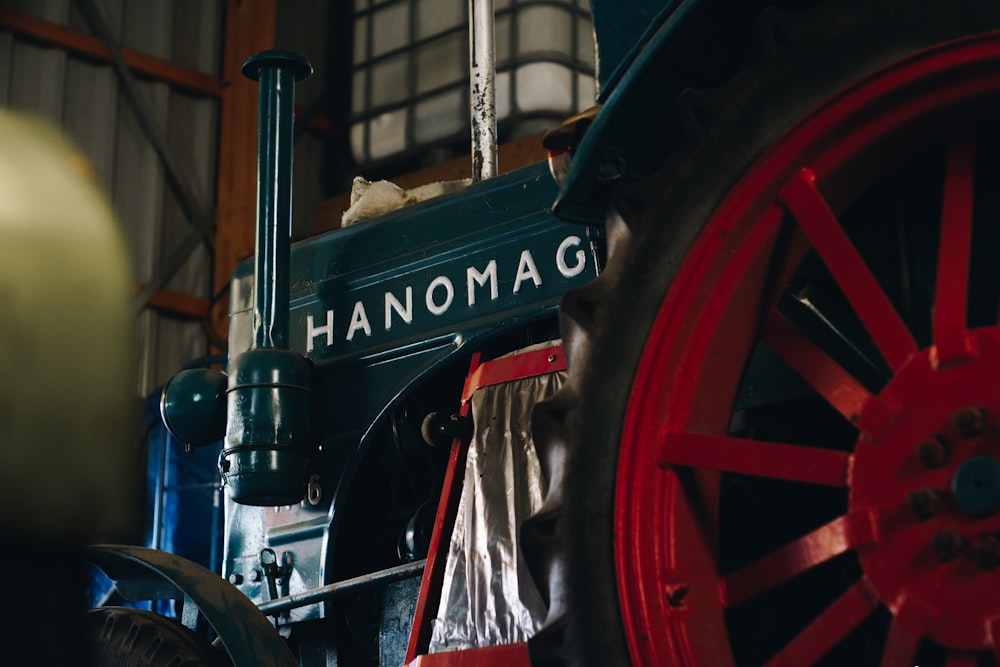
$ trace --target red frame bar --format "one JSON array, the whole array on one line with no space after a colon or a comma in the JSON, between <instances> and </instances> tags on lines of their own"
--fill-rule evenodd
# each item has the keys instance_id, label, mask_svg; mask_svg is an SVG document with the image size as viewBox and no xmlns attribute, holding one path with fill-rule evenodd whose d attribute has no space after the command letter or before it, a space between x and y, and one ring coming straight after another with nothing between
<instances>
[{"instance_id":1,"label":"red frame bar","mask_svg":"<svg viewBox=\"0 0 1000 667\"><path fill-rule=\"evenodd\" d=\"M531 665L526 643L511 644L452 651L440 653L420 655L414 660L407 663L407 667L514 667Z\"/></svg>"},{"instance_id":2,"label":"red frame bar","mask_svg":"<svg viewBox=\"0 0 1000 667\"><path fill-rule=\"evenodd\" d=\"M512 356L498 358L484 363L472 372L466 382L462 397L463 403L469 401L478 388L504 383L566 369L566 361L561 344L551 346Z\"/></svg>"},{"instance_id":3,"label":"red frame bar","mask_svg":"<svg viewBox=\"0 0 1000 667\"><path fill-rule=\"evenodd\" d=\"M429 644L432 632L432 623L440 602L441 587L447 560L448 542L442 537L451 535L463 486L468 440L455 438L453 444L443 483L428 551L427 562L422 579L405 659L406 664L412 663L420 652L425 652ZM480 353L475 353L470 363L470 378L480 365ZM464 400L459 411L463 417L468 417L471 412L471 404Z\"/></svg>"}]
</instances>

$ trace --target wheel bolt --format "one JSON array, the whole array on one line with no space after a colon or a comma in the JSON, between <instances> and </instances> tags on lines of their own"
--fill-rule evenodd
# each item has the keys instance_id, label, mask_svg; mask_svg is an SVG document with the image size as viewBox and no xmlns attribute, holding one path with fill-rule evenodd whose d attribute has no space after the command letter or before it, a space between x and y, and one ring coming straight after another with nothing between
<instances>
[{"instance_id":1,"label":"wheel bolt","mask_svg":"<svg viewBox=\"0 0 1000 667\"><path fill-rule=\"evenodd\" d=\"M980 537L975 546L975 556L978 563L983 569L991 570L996 568L1000 563L1000 534L996 533L984 533Z\"/></svg>"},{"instance_id":2,"label":"wheel bolt","mask_svg":"<svg viewBox=\"0 0 1000 667\"><path fill-rule=\"evenodd\" d=\"M927 487L921 489L910 491L907 500L908 505L918 521L925 521L933 517L939 511L941 502L939 494L935 491Z\"/></svg>"},{"instance_id":3,"label":"wheel bolt","mask_svg":"<svg viewBox=\"0 0 1000 667\"><path fill-rule=\"evenodd\" d=\"M939 468L947 463L950 453L950 446L947 440L941 434L936 434L933 439L920 442L917 447L916 452L921 461L929 468Z\"/></svg>"},{"instance_id":4,"label":"wheel bolt","mask_svg":"<svg viewBox=\"0 0 1000 667\"><path fill-rule=\"evenodd\" d=\"M943 562L949 562L959 556L964 550L966 546L966 540L964 536L952 529L942 529L937 532L932 539L932 547L939 560Z\"/></svg>"},{"instance_id":5,"label":"wheel bolt","mask_svg":"<svg viewBox=\"0 0 1000 667\"><path fill-rule=\"evenodd\" d=\"M972 439L980 435L987 425L987 414L985 409L979 406L974 406L961 409L957 411L953 418L953 422L965 439Z\"/></svg>"},{"instance_id":6,"label":"wheel bolt","mask_svg":"<svg viewBox=\"0 0 1000 667\"><path fill-rule=\"evenodd\" d=\"M668 588L666 597L669 605L674 608L684 607L689 589L686 585L681 585Z\"/></svg>"}]
</instances>

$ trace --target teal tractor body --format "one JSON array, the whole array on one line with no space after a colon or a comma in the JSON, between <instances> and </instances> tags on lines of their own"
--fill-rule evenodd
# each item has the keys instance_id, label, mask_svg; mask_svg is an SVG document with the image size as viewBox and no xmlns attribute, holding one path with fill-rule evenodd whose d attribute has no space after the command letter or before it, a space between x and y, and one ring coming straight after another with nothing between
<instances>
[{"instance_id":1,"label":"teal tractor body","mask_svg":"<svg viewBox=\"0 0 1000 667\"><path fill-rule=\"evenodd\" d=\"M314 435L307 469L295 471L303 485L302 494L276 512L270 501L231 505L228 514L241 531L228 533L226 570L242 578L241 588L256 601L267 601L266 581L252 582L252 571L260 569L259 550L278 543L295 556L295 578L307 590L360 572L337 572L336 555L356 550L354 539L377 539L374 527L367 537L341 535L345 500L354 492L365 456L376 446L399 448L405 457L427 458L441 455L419 444L421 422L431 411L454 410L471 351L526 345L558 335L555 319L561 295L572 286L584 284L597 275L601 260L600 236L589 229L554 220L547 210L556 191L545 165L541 165L470 186L461 196L436 199L291 247L289 348L310 361L312 382L308 389ZM253 312L250 264L244 263L234 276L230 336L231 354L250 347ZM383 531L393 531L383 565L396 558L396 539L404 524L428 498L414 497L395 527L383 516ZM387 484L399 474L386 471L384 480L366 480L366 484ZM295 614L322 617L321 604ZM425 468L431 461L410 460L409 464Z\"/></svg>"},{"instance_id":2,"label":"teal tractor body","mask_svg":"<svg viewBox=\"0 0 1000 667\"><path fill-rule=\"evenodd\" d=\"M563 294L596 278L605 259L602 230L561 221L550 214L559 187L543 162L288 247L291 117L286 115L294 80L307 68L294 54L267 52L251 58L244 69L261 78L259 177L277 187L259 189L257 254L237 267L231 286L228 372L205 369L182 371L165 386L161 406L165 424L190 449L223 440L219 464L227 499L223 574L233 592L270 611L279 624L296 628L297 653L322 661L365 651L361 640L318 642L310 637L321 626L342 634L354 614L371 614L379 605L379 590L359 609L346 609L340 594L322 592L338 582L424 561L451 444L429 446L427 417L456 412L472 354L494 356L558 338L558 307ZM193 564L187 576L174 557L166 565L155 551L105 549L94 557L122 592L142 596L162 589L199 609L211 632L231 635L223 643L229 659L241 665L253 651L230 647L255 645L232 637L233 626L216 627L224 601L183 593L207 575ZM416 578L423 570L410 567L398 577ZM404 648L409 625L398 632ZM128 586L135 576L150 582Z\"/></svg>"},{"instance_id":3,"label":"teal tractor body","mask_svg":"<svg viewBox=\"0 0 1000 667\"><path fill-rule=\"evenodd\" d=\"M310 66L286 51L257 54L245 69L261 83L257 249L232 277L228 367L181 372L166 386L161 407L168 429L191 448L223 440L219 468L227 499L222 577L156 551L102 546L93 557L125 596L172 598L181 624L98 609L106 627L142 627L195 663L240 665L675 665L996 664L1000 589L1000 436L993 364L1000 364L997 198L1000 41L1000 8L994 0L895 2L888 0L592 0L599 89L596 105L545 136L549 160L289 246L293 82ZM102 645L109 665L139 649L111 630Z\"/></svg>"}]
</instances>

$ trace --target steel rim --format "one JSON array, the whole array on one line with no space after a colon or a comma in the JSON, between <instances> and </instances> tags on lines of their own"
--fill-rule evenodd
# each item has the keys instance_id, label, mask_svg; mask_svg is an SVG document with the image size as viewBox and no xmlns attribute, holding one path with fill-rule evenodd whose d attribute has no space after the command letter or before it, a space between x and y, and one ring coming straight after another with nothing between
<instances>
[{"instance_id":1,"label":"steel rim","mask_svg":"<svg viewBox=\"0 0 1000 667\"><path fill-rule=\"evenodd\" d=\"M741 664L733 641L740 612L778 589L792 588L827 563L849 554L858 575L806 616L800 628L755 658L770 665L819 663L876 613L883 618L873 651L882 665L911 664L920 656L960 665L1000 651L1000 602L996 544L1000 529L998 478L1000 392L985 381L1000 364L1000 335L995 304L990 324L968 327L969 279L974 217L977 143L981 124L1000 107L994 71L1000 63L1000 36L988 35L941 45L888 67L842 92L799 123L750 168L709 219L661 305L639 363L623 427L615 500L615 550L620 602L629 649L635 664ZM943 146L940 226L934 252L938 265L958 268L933 275L929 343L917 339L889 296L890 288L872 273L837 216L854 212L874 188L938 145ZM845 447L750 439L732 433L733 408L748 360L761 341L793 369L853 434ZM720 572L726 542L723 488L732 475L832 490L843 498L843 509L790 540ZM888 382L872 388L777 307L784 290L817 255L887 369ZM944 441L947 461L938 462Z\"/></svg>"}]
</instances>

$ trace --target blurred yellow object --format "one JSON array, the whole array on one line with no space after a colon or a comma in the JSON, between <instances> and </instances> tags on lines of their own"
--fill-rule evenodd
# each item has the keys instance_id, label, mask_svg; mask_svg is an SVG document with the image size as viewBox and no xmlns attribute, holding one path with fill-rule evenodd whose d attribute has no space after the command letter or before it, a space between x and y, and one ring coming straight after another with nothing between
<instances>
[{"instance_id":1,"label":"blurred yellow object","mask_svg":"<svg viewBox=\"0 0 1000 667\"><path fill-rule=\"evenodd\" d=\"M0 532L35 540L84 541L115 539L133 533L142 515L140 494L143 470L138 464L137 403L135 399L136 339L130 293L133 274L123 238L108 203L96 185L89 162L53 127L37 119L0 111Z\"/></svg>"}]
</instances>

